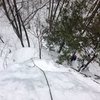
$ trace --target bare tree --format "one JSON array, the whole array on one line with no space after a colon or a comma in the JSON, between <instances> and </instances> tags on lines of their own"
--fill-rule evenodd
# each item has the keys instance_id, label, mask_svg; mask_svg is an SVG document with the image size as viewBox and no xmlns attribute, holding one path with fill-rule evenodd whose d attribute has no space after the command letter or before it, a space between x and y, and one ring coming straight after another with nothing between
<instances>
[{"instance_id":1,"label":"bare tree","mask_svg":"<svg viewBox=\"0 0 100 100\"><path fill-rule=\"evenodd\" d=\"M56 22L58 19L60 14L65 3L69 1L65 0L49 0L49 13L48 14L49 26L50 32L52 29L52 27L55 21Z\"/></svg>"},{"instance_id":2,"label":"bare tree","mask_svg":"<svg viewBox=\"0 0 100 100\"><path fill-rule=\"evenodd\" d=\"M37 7L33 7L32 11L30 12L28 16L24 19L24 21L25 27L32 19L33 21L33 19L37 13L49 3L48 1L46 2L41 5L36 4L39 6ZM36 5L35 4L35 6L36 6Z\"/></svg>"},{"instance_id":3,"label":"bare tree","mask_svg":"<svg viewBox=\"0 0 100 100\"><path fill-rule=\"evenodd\" d=\"M22 47L24 47L23 34L22 30L23 31L24 31L26 38L28 46L29 48L30 46L29 38L24 24L24 23L22 18L20 14L20 9L22 8L18 8L16 0L2 0L3 10L4 8L5 14L6 15L14 30L21 43Z\"/></svg>"},{"instance_id":4,"label":"bare tree","mask_svg":"<svg viewBox=\"0 0 100 100\"><path fill-rule=\"evenodd\" d=\"M36 32L35 36L37 37L38 41L39 54L39 58L41 59L42 58L41 55L42 51L41 53L42 48L42 44L43 36L43 25L41 23L39 13L36 19L36 26L35 24L36 28Z\"/></svg>"}]
</instances>

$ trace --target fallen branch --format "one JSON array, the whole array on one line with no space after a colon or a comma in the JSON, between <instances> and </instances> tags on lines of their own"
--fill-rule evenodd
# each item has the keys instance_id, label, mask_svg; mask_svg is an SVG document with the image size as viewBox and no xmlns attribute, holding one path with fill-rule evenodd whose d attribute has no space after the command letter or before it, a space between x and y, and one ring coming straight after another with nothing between
<instances>
[{"instance_id":1,"label":"fallen branch","mask_svg":"<svg viewBox=\"0 0 100 100\"><path fill-rule=\"evenodd\" d=\"M49 82L46 75L44 71L36 65L35 64L32 58L32 61L35 67L36 67L43 73L47 83L47 85L49 89L50 96L51 100L53 100L53 98L50 86Z\"/></svg>"}]
</instances>

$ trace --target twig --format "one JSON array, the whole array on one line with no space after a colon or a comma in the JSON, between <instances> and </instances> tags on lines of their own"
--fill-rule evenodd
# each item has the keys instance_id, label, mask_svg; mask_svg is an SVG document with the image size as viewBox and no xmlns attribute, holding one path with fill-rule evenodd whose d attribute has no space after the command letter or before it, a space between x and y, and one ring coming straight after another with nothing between
<instances>
[{"instance_id":1,"label":"twig","mask_svg":"<svg viewBox=\"0 0 100 100\"><path fill-rule=\"evenodd\" d=\"M9 53L10 52L6 53L4 58L3 65L4 69L8 68L7 67L7 58Z\"/></svg>"},{"instance_id":2,"label":"twig","mask_svg":"<svg viewBox=\"0 0 100 100\"><path fill-rule=\"evenodd\" d=\"M0 37L1 42L4 43L3 39Z\"/></svg>"},{"instance_id":3,"label":"twig","mask_svg":"<svg viewBox=\"0 0 100 100\"><path fill-rule=\"evenodd\" d=\"M6 42L2 49L0 53L0 56L2 56L4 50L7 44L7 42Z\"/></svg>"}]
</instances>

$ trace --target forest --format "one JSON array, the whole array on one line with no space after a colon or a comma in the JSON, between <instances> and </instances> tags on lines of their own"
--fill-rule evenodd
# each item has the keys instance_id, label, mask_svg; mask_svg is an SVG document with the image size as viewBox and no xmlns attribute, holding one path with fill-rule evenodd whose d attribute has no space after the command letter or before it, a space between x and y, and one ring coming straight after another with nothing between
<instances>
[{"instance_id":1,"label":"forest","mask_svg":"<svg viewBox=\"0 0 100 100\"><path fill-rule=\"evenodd\" d=\"M39 49L39 57L41 58L42 39L43 41L44 39L47 43L47 47L51 50L56 50L54 49L59 48L55 51L59 53L58 60L57 62L61 64L66 60L69 64L71 55L78 54L77 58L79 63L81 63L78 70L80 71L82 68L82 70L86 69L89 64L93 61L94 61L100 64L100 43L99 45L100 39L100 1L98 0L49 0L50 1L42 0L15 0L1 0L0 4L9 22L13 28L15 33L20 41L22 48L26 46L31 47L29 36L27 30L31 30L38 39ZM41 16L41 10L46 10L46 12L44 11L45 15ZM32 25L35 21L35 28L34 30ZM5 43L2 37L0 39L2 43ZM27 45L23 42L25 42L23 38L26 38ZM32 31L35 30L35 32ZM43 17L45 18L40 18ZM41 20L43 19L44 21Z\"/></svg>"},{"instance_id":2,"label":"forest","mask_svg":"<svg viewBox=\"0 0 100 100\"><path fill-rule=\"evenodd\" d=\"M0 78L0 100L81 100L100 100L100 0L0 0Z\"/></svg>"}]
</instances>

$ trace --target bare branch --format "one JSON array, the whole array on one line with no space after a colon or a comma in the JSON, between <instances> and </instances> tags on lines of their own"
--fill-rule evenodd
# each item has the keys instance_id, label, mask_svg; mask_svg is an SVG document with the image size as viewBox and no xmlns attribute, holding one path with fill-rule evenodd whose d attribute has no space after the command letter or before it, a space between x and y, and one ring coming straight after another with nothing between
<instances>
[{"instance_id":1,"label":"bare branch","mask_svg":"<svg viewBox=\"0 0 100 100\"><path fill-rule=\"evenodd\" d=\"M44 4L44 5L37 9L33 12L31 12L27 18L22 22L26 23L24 24L27 25L29 21L33 18L34 18L34 17L39 10L46 6L49 2L49 1Z\"/></svg>"}]
</instances>

